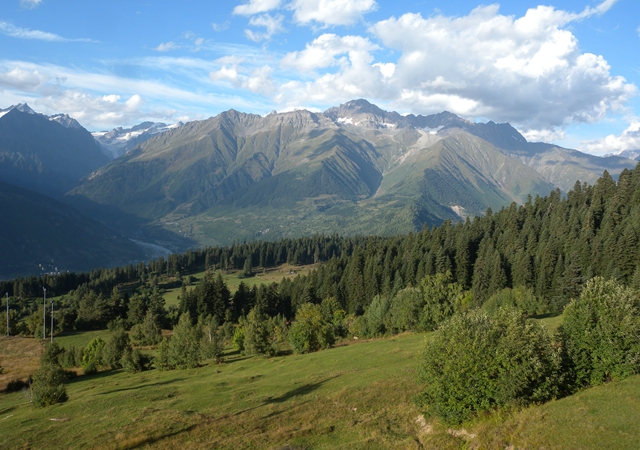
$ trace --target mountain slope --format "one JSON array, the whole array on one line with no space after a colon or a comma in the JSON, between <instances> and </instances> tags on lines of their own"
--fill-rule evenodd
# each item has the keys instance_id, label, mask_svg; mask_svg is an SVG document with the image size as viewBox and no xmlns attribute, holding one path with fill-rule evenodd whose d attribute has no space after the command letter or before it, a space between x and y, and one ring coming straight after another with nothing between
<instances>
[{"instance_id":1,"label":"mountain slope","mask_svg":"<svg viewBox=\"0 0 640 450\"><path fill-rule=\"evenodd\" d=\"M110 207L191 237L201 244L228 243L233 240L262 236L272 239L315 232L353 234L386 234L412 231L421 226L483 213L487 207L497 209L513 201L523 203L529 195L545 195L557 186L566 191L578 180L592 182L606 169L614 176L626 167L633 167L635 162L621 158L600 158L551 145L529 143L510 124L472 123L447 112L428 116L403 115L383 110L365 100L356 100L320 113L301 111L261 116L230 110L206 121L192 122L150 138L122 157L99 169L66 197L70 203L87 202ZM98 215L104 221L109 214Z\"/></svg>"},{"instance_id":2,"label":"mountain slope","mask_svg":"<svg viewBox=\"0 0 640 450\"><path fill-rule=\"evenodd\" d=\"M144 260L147 256L136 244L116 234L102 225L85 217L74 209L50 198L32 191L0 182L0 202L3 212L0 216L0 247L4 256L0 262L0 279L8 279L14 277L54 271L88 271L94 268L126 264L135 260Z\"/></svg>"},{"instance_id":3,"label":"mountain slope","mask_svg":"<svg viewBox=\"0 0 640 450\"><path fill-rule=\"evenodd\" d=\"M27 105L18 105L22 108L15 107L2 113L0 120L0 181L2 181L56 197L60 197L67 191L80 184L80 179L108 162L107 158L89 132L81 127L77 127L63 117L50 118L33 112ZM67 125L60 124L56 119L65 121Z\"/></svg>"}]
</instances>

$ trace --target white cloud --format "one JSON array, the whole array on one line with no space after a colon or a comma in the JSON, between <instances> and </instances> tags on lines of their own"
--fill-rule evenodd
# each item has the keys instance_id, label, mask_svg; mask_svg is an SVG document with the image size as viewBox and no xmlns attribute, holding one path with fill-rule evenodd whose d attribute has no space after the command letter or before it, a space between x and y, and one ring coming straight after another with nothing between
<instances>
[{"instance_id":1,"label":"white cloud","mask_svg":"<svg viewBox=\"0 0 640 450\"><path fill-rule=\"evenodd\" d=\"M177 44L171 41L168 42L159 44L154 50L161 52L165 52L176 49L180 48L181 47Z\"/></svg>"},{"instance_id":2,"label":"white cloud","mask_svg":"<svg viewBox=\"0 0 640 450\"><path fill-rule=\"evenodd\" d=\"M281 61L282 67L295 69L304 72L308 72L335 67L339 69L334 73L318 74L312 82L291 81L281 86L275 100L287 109L303 104L316 102L334 105L340 102L360 97L383 99L393 97L395 88L388 83L391 66L373 63L374 58L371 52L380 48L367 39L359 36L350 36L340 37L334 34L324 34L315 40L302 51L288 54Z\"/></svg>"},{"instance_id":3,"label":"white cloud","mask_svg":"<svg viewBox=\"0 0 640 450\"><path fill-rule=\"evenodd\" d=\"M616 153L627 150L640 150L640 118L636 117L631 117L628 128L624 130L622 134L618 136L613 135L609 135L602 139L582 142L581 149L589 153L598 154Z\"/></svg>"},{"instance_id":4,"label":"white cloud","mask_svg":"<svg viewBox=\"0 0 640 450\"><path fill-rule=\"evenodd\" d=\"M294 10L294 20L300 24L308 24L312 22L316 22L324 26L339 25L350 25L361 19L364 14L375 10L377 6L375 0L293 0L288 8Z\"/></svg>"},{"instance_id":5,"label":"white cloud","mask_svg":"<svg viewBox=\"0 0 640 450\"><path fill-rule=\"evenodd\" d=\"M201 46L203 44L204 40L205 39L201 37L194 39L194 44L197 46Z\"/></svg>"},{"instance_id":6,"label":"white cloud","mask_svg":"<svg viewBox=\"0 0 640 450\"><path fill-rule=\"evenodd\" d=\"M565 140L566 134L563 129L545 129L543 130L531 130L520 132L529 142L555 142Z\"/></svg>"},{"instance_id":7,"label":"white cloud","mask_svg":"<svg viewBox=\"0 0 640 450\"><path fill-rule=\"evenodd\" d=\"M424 18L419 14L408 14L379 22L370 29L386 46L401 53L388 83L398 89L387 99L397 109L428 113L446 110L469 117L490 117L495 120L517 123L524 130L552 130L570 123L597 122L609 112L622 110L628 99L637 94L637 88L621 77L611 76L609 66L602 56L580 52L576 37L563 26L594 14L602 14L616 2L610 0L576 15L545 6L529 9L523 17L505 16L498 13L498 5L482 6L461 17L436 16Z\"/></svg>"},{"instance_id":8,"label":"white cloud","mask_svg":"<svg viewBox=\"0 0 640 450\"><path fill-rule=\"evenodd\" d=\"M233 14L240 15L252 15L267 12L274 9L278 8L281 4L281 0L250 0L249 3L244 4L236 6L233 11Z\"/></svg>"},{"instance_id":9,"label":"white cloud","mask_svg":"<svg viewBox=\"0 0 640 450\"><path fill-rule=\"evenodd\" d=\"M229 29L230 25L230 23L228 20L223 23L220 24L216 23L212 23L212 28L217 32L221 32L226 30Z\"/></svg>"},{"instance_id":10,"label":"white cloud","mask_svg":"<svg viewBox=\"0 0 640 450\"><path fill-rule=\"evenodd\" d=\"M37 70L24 70L19 65L6 72L0 72L0 86L16 89L28 92L33 92L43 85L49 80L48 76L41 73Z\"/></svg>"},{"instance_id":11,"label":"white cloud","mask_svg":"<svg viewBox=\"0 0 640 450\"><path fill-rule=\"evenodd\" d=\"M245 31L245 35L251 40L255 42L259 42L263 40L270 40L273 35L279 32L283 31L282 23L285 18L281 15L276 15L275 17L268 14L262 14L264 15L254 16L250 20L248 25L267 28L264 32L257 32L247 29Z\"/></svg>"},{"instance_id":12,"label":"white cloud","mask_svg":"<svg viewBox=\"0 0 640 450\"><path fill-rule=\"evenodd\" d=\"M266 65L249 70L239 65L243 60L231 57L219 59L219 61L224 64L219 70L211 72L209 76L212 81L229 81L234 87L245 89L258 94L267 95L273 93L277 87L271 77L273 70L270 66Z\"/></svg>"},{"instance_id":13,"label":"white cloud","mask_svg":"<svg viewBox=\"0 0 640 450\"><path fill-rule=\"evenodd\" d=\"M306 72L326 67L339 65L347 63L347 57L342 55L348 55L353 59L372 59L370 52L380 48L367 39L359 36L347 36L341 37L335 34L323 34L307 45L305 49L301 51L288 53L281 61L282 67L292 68L302 72Z\"/></svg>"},{"instance_id":14,"label":"white cloud","mask_svg":"<svg viewBox=\"0 0 640 450\"><path fill-rule=\"evenodd\" d=\"M42 2L42 0L20 0L20 5L24 8L29 9L33 9L40 5Z\"/></svg>"},{"instance_id":15,"label":"white cloud","mask_svg":"<svg viewBox=\"0 0 640 450\"><path fill-rule=\"evenodd\" d=\"M55 42L96 42L92 40L83 38L77 39L68 39L55 34L38 30L33 30L14 26L13 24L4 21L0 21L0 33L16 38L41 40Z\"/></svg>"}]
</instances>

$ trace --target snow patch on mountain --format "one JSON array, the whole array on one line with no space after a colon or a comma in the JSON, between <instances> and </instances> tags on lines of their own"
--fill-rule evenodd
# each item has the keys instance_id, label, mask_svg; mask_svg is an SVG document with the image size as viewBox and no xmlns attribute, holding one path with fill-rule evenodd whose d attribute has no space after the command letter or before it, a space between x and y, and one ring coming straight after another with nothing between
<instances>
[{"instance_id":1,"label":"snow patch on mountain","mask_svg":"<svg viewBox=\"0 0 640 450\"><path fill-rule=\"evenodd\" d=\"M144 122L131 128L125 129L121 127L116 128L110 131L101 131L92 133L93 137L101 144L105 154L113 159L117 158L125 154L139 144L158 134L180 127L184 124L181 122L169 125L162 123L148 122Z\"/></svg>"}]
</instances>

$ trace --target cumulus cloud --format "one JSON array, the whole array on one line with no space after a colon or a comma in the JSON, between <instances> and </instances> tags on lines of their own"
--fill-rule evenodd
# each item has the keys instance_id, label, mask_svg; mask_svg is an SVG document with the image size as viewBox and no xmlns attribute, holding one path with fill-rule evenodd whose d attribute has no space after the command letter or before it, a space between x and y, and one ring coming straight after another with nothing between
<instances>
[{"instance_id":1,"label":"cumulus cloud","mask_svg":"<svg viewBox=\"0 0 640 450\"><path fill-rule=\"evenodd\" d=\"M282 31L283 31L282 23L285 18L281 15L276 15L275 17L268 14L256 16L250 18L249 25L259 27L265 27L265 32L258 32L248 29L245 30L245 35L251 40L255 42L259 42L263 40L270 40L273 35Z\"/></svg>"},{"instance_id":2,"label":"cumulus cloud","mask_svg":"<svg viewBox=\"0 0 640 450\"><path fill-rule=\"evenodd\" d=\"M34 92L40 87L47 83L50 77L41 73L37 70L26 70L18 66L17 66L6 72L0 72L0 86L7 88L11 88L29 92Z\"/></svg>"},{"instance_id":3,"label":"cumulus cloud","mask_svg":"<svg viewBox=\"0 0 640 450\"><path fill-rule=\"evenodd\" d=\"M632 117L628 128L624 130L620 136L610 135L602 139L582 142L581 149L589 153L599 154L618 153L627 150L636 150L640 151L640 118Z\"/></svg>"},{"instance_id":4,"label":"cumulus cloud","mask_svg":"<svg viewBox=\"0 0 640 450\"><path fill-rule=\"evenodd\" d=\"M342 25L350 25L362 19L363 15L376 9L377 5L375 0L293 0L288 8L294 11L294 20L300 24L318 23L323 26Z\"/></svg>"},{"instance_id":5,"label":"cumulus cloud","mask_svg":"<svg viewBox=\"0 0 640 450\"><path fill-rule=\"evenodd\" d=\"M33 9L40 5L42 2L42 0L20 0L20 4L22 8L29 9Z\"/></svg>"},{"instance_id":6,"label":"cumulus cloud","mask_svg":"<svg viewBox=\"0 0 640 450\"><path fill-rule=\"evenodd\" d=\"M429 113L445 109L469 117L490 117L495 120L517 122L525 132L531 130L550 130L571 123L600 121L610 110L621 110L629 98L637 94L637 88L621 77L611 76L609 66L602 56L580 52L577 40L571 32L563 27L573 21L604 12L616 1L608 0L594 8L588 8L580 13L568 13L545 5L529 9L523 17L499 15L499 5L480 6L466 16L456 17L436 16L424 19L420 14L408 14L376 23L370 29L386 46L399 51L400 56L388 80L398 89L388 100L398 109Z\"/></svg>"},{"instance_id":7,"label":"cumulus cloud","mask_svg":"<svg viewBox=\"0 0 640 450\"><path fill-rule=\"evenodd\" d=\"M181 47L177 44L171 41L168 42L159 44L155 49L157 51L161 52L165 52L176 49L180 48Z\"/></svg>"},{"instance_id":8,"label":"cumulus cloud","mask_svg":"<svg viewBox=\"0 0 640 450\"><path fill-rule=\"evenodd\" d=\"M281 4L281 0L250 0L249 3L242 4L235 7L232 14L241 15L252 15L267 12L274 9L278 8Z\"/></svg>"},{"instance_id":9,"label":"cumulus cloud","mask_svg":"<svg viewBox=\"0 0 640 450\"><path fill-rule=\"evenodd\" d=\"M288 109L304 103L319 102L335 104L337 102L358 97L379 98L390 98L394 89L388 81L393 65L373 63L374 58L372 52L379 49L377 45L360 36L347 36L341 37L334 34L323 34L305 47L304 51L288 53L281 61L281 67L295 69L302 72L318 71L337 66L337 72L320 74L311 82L291 81L280 87L276 100Z\"/></svg>"},{"instance_id":10,"label":"cumulus cloud","mask_svg":"<svg viewBox=\"0 0 640 450\"><path fill-rule=\"evenodd\" d=\"M18 27L5 21L0 21L0 33L16 38L42 40L56 42L96 42L92 40L83 38L77 39L71 39L65 38L56 34L38 30L34 30Z\"/></svg>"},{"instance_id":11,"label":"cumulus cloud","mask_svg":"<svg viewBox=\"0 0 640 450\"><path fill-rule=\"evenodd\" d=\"M321 68L343 64L348 61L346 55L350 55L352 59L362 58L370 60L371 56L370 52L379 49L378 45L371 43L368 39L358 36L347 36L341 37L335 34L323 34L307 45L305 49L301 51L288 53L281 61L282 67L292 68L304 72L310 71Z\"/></svg>"},{"instance_id":12,"label":"cumulus cloud","mask_svg":"<svg viewBox=\"0 0 640 450\"><path fill-rule=\"evenodd\" d=\"M211 72L209 76L212 81L226 81L231 83L234 87L248 90L254 93L266 95L273 93L277 87L272 78L273 68L267 65L250 69L241 66L243 59L232 57L226 57L218 60L222 65L220 69Z\"/></svg>"}]
</instances>

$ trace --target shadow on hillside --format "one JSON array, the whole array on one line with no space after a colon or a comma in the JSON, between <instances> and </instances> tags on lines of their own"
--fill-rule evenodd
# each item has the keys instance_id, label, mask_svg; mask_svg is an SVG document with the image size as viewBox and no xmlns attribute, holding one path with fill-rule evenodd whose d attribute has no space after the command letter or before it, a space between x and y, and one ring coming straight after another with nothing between
<instances>
[{"instance_id":1,"label":"shadow on hillside","mask_svg":"<svg viewBox=\"0 0 640 450\"><path fill-rule=\"evenodd\" d=\"M340 376L341 375L335 375L335 376L327 378L316 383L310 384L305 384L289 391L285 393L278 397L274 397L269 399L265 401L265 404L282 403L296 397L304 396L316 390L320 387L325 383Z\"/></svg>"},{"instance_id":2,"label":"shadow on hillside","mask_svg":"<svg viewBox=\"0 0 640 450\"><path fill-rule=\"evenodd\" d=\"M133 386L125 388L111 390L109 391L101 392L100 395L105 395L114 393L141 389L149 387L155 387L174 383L183 381L187 378L177 378L175 379L169 380L161 382L152 383L140 385Z\"/></svg>"}]
</instances>

